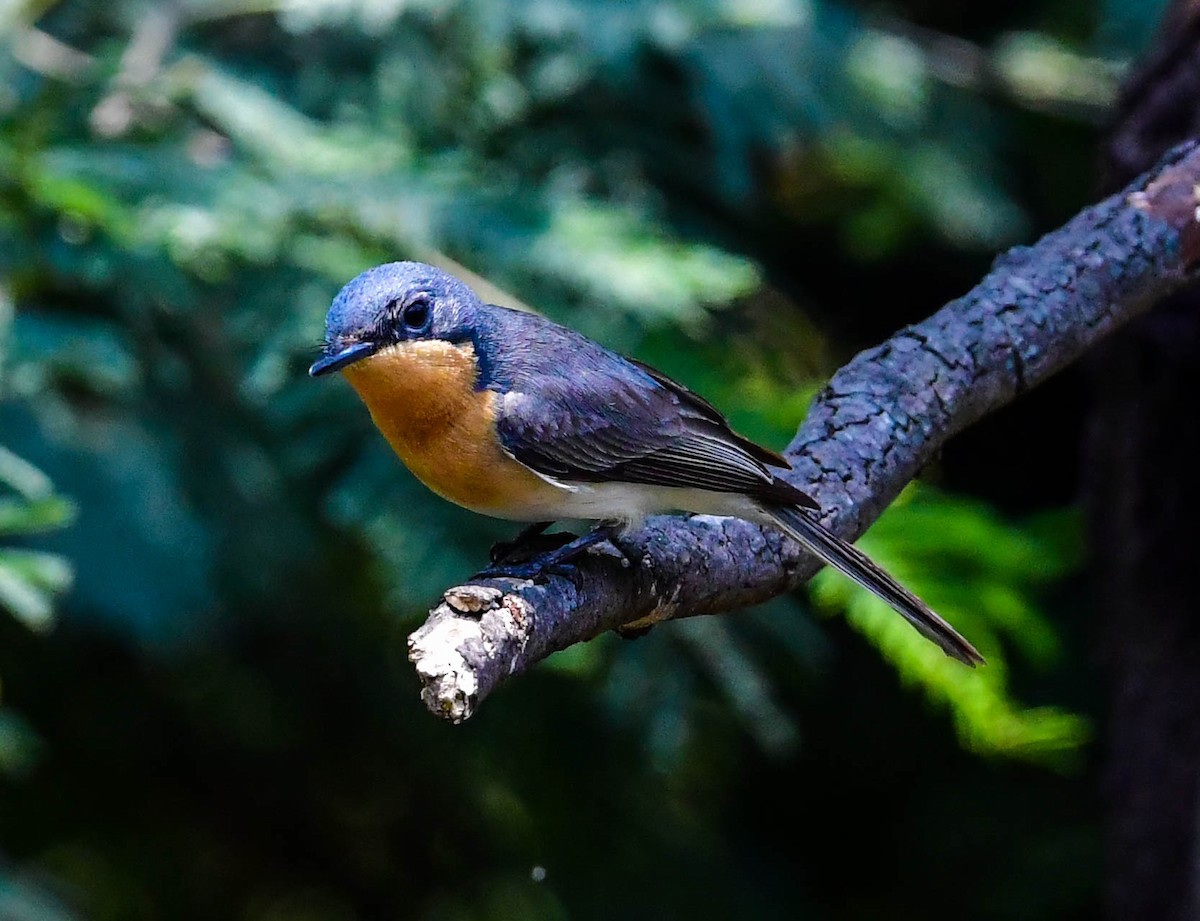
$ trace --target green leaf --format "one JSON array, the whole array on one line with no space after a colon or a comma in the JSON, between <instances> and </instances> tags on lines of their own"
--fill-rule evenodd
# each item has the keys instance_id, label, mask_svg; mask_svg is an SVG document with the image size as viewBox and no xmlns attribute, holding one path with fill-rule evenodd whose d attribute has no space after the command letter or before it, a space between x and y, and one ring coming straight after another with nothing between
<instances>
[{"instance_id":1,"label":"green leaf","mask_svg":"<svg viewBox=\"0 0 1200 921\"><path fill-rule=\"evenodd\" d=\"M49 497L53 491L53 486L49 478L34 466L0 445L0 484L9 487L25 499L32 501Z\"/></svg>"},{"instance_id":2,"label":"green leaf","mask_svg":"<svg viewBox=\"0 0 1200 921\"><path fill-rule=\"evenodd\" d=\"M55 598L69 589L73 578L72 566L63 558L55 554L7 549L0 549L0 605L32 629L41 630L48 628L52 622Z\"/></svg>"},{"instance_id":3,"label":"green leaf","mask_svg":"<svg viewBox=\"0 0 1200 921\"><path fill-rule=\"evenodd\" d=\"M52 496L30 502L0 497L0 535L30 534L49 531L68 525L75 516L75 507L71 502L60 497Z\"/></svg>"}]
</instances>

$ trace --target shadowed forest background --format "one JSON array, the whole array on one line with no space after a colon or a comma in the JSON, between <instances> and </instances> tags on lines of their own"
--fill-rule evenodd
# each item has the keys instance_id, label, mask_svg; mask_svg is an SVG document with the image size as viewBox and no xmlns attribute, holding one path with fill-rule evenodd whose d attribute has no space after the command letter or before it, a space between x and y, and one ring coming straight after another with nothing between
<instances>
[{"instance_id":1,"label":"shadowed forest background","mask_svg":"<svg viewBox=\"0 0 1200 921\"><path fill-rule=\"evenodd\" d=\"M0 1L0 920L233 919L248 921L685 918L1085 919L1103 911L1110 711L1081 498L1090 486L1086 432L1101 388L1121 390L1120 378L1073 369L957 438L861 543L979 645L990 667L963 670L834 574L761 609L665 625L633 643L608 635L562 653L502 690L469 724L451 728L425 712L403 643L442 589L473 572L514 529L441 502L401 468L344 382L306 378L332 295L364 267L401 258L464 266L486 280L485 298L522 302L658 367L713 400L743 433L781 449L818 386L848 357L972 287L998 253L1054 228L1107 189L1102 149L1124 74L1152 47L1164 3L1127 0L834 2L830 0L230 0L165 2Z\"/></svg>"}]
</instances>

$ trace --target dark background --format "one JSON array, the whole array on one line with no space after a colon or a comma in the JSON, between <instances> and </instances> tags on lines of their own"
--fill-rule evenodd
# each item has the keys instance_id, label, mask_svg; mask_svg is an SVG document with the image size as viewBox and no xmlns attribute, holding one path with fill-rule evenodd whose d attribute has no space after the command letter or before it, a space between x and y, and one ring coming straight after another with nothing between
<instances>
[{"instance_id":1,"label":"dark background","mask_svg":"<svg viewBox=\"0 0 1200 921\"><path fill-rule=\"evenodd\" d=\"M1098 653L1104 608L1081 509L1093 486L1097 378L1119 397L1135 391L1093 360L960 435L863 543L975 641L992 664L974 674L951 663L866 596L824 572L808 591L753 611L666 625L634 643L608 636L560 654L499 692L468 725L442 725L421 706L403 642L442 588L471 573L513 528L451 507L425 492L396 462L343 382L306 378L330 298L360 269L398 257L462 265L486 279L485 297L526 303L661 368L713 399L747 435L785 445L816 386L850 355L970 288L1003 249L1038 238L1123 178L1104 157L1123 72L1152 47L1162 4L1123 0L837 3L826 0L545 0L228 0L169 4L67 1L17 4L0 15L0 617L0 919L731 918L1073 919L1120 913L1103 883L1113 813L1111 661ZM1150 857L1184 845L1157 832L1137 844ZM1143 582L1123 585L1138 612Z\"/></svg>"}]
</instances>

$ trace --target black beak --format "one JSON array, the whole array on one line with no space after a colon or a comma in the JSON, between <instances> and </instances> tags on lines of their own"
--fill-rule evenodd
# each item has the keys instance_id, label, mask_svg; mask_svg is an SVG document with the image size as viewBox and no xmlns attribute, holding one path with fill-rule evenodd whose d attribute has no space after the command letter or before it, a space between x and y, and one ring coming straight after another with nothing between
<instances>
[{"instance_id":1,"label":"black beak","mask_svg":"<svg viewBox=\"0 0 1200 921\"><path fill-rule=\"evenodd\" d=\"M309 369L310 376L316 377L342 369L373 354L378 348L377 344L370 342L360 342L347 346L334 353L325 355L318 359Z\"/></svg>"}]
</instances>

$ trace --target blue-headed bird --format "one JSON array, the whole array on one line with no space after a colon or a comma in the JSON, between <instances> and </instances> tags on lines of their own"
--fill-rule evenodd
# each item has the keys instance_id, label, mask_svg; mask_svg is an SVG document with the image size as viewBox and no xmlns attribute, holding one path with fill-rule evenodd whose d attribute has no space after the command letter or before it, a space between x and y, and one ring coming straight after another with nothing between
<instances>
[{"instance_id":1,"label":"blue-headed bird","mask_svg":"<svg viewBox=\"0 0 1200 921\"><path fill-rule=\"evenodd\" d=\"M680 511L741 518L778 528L812 553L885 601L948 655L972 667L984 661L975 648L921 600L851 544L831 533L818 521L819 505L780 474L791 465L780 455L734 432L720 412L702 397L645 364L621 356L577 332L534 314L484 303L466 284L434 266L400 261L367 270L344 287L328 312L323 355L309 369L313 377L340 370L367 406L375 424L404 463L428 487L451 502L488 516L536 523L535 531L556 520L584 519L602 522L592 531L525 564L493 567L492 573L531 577L567 563L588 548L653 514Z\"/></svg>"}]
</instances>

